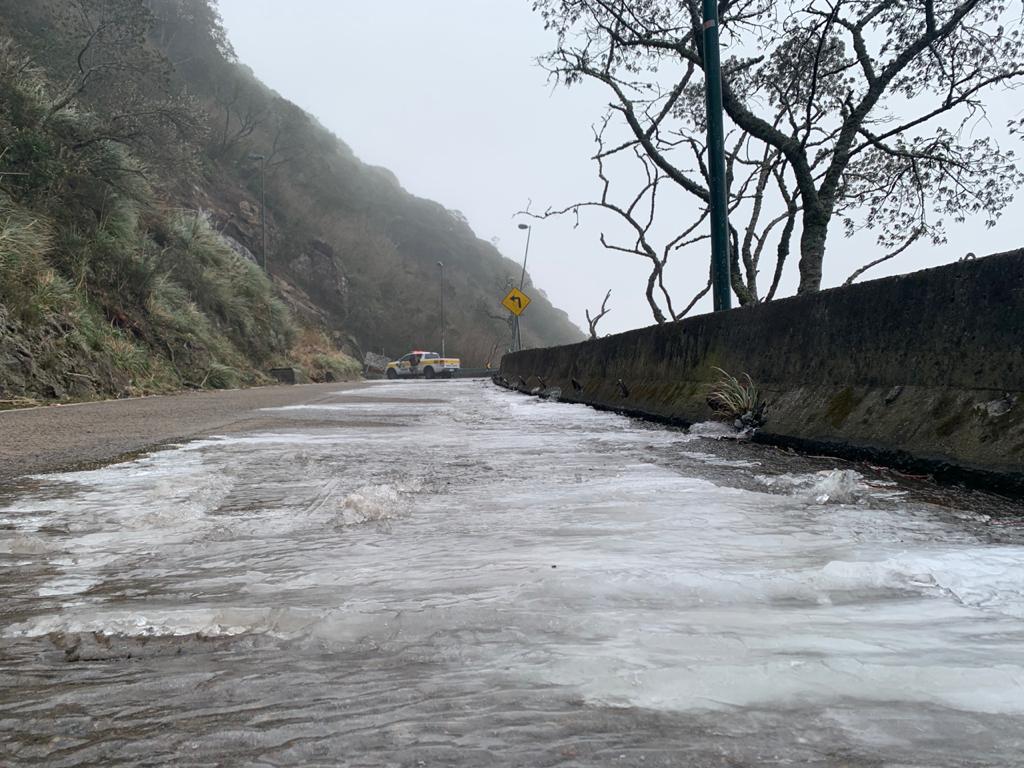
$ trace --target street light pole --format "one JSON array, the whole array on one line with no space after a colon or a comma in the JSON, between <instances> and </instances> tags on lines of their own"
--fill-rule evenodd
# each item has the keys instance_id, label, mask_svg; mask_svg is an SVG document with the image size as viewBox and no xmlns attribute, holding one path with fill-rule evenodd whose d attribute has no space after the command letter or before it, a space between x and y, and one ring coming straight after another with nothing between
<instances>
[{"instance_id":1,"label":"street light pole","mask_svg":"<svg viewBox=\"0 0 1024 768\"><path fill-rule=\"evenodd\" d=\"M518 226L519 230L527 230L527 237L522 272L519 288L521 292L524 286L527 262L532 232L532 228L529 224L520 223Z\"/></svg>"},{"instance_id":2,"label":"street light pole","mask_svg":"<svg viewBox=\"0 0 1024 768\"><path fill-rule=\"evenodd\" d=\"M714 310L718 311L731 309L731 287L728 230L728 195L725 159L723 110L717 0L703 0L703 49L705 80L707 121L711 237Z\"/></svg>"},{"instance_id":3,"label":"street light pole","mask_svg":"<svg viewBox=\"0 0 1024 768\"><path fill-rule=\"evenodd\" d=\"M440 297L441 319L441 354L442 358L446 357L446 348L445 350L446 334L445 303L445 264L438 260L437 265L440 269Z\"/></svg>"},{"instance_id":4,"label":"street light pole","mask_svg":"<svg viewBox=\"0 0 1024 768\"><path fill-rule=\"evenodd\" d=\"M266 214L265 179L266 158L265 155L250 155L250 160L259 160L261 164L261 187L260 191L261 203L261 213L260 217L261 223L261 229L262 249L261 253L264 271L269 275L267 247Z\"/></svg>"},{"instance_id":5,"label":"street light pole","mask_svg":"<svg viewBox=\"0 0 1024 768\"><path fill-rule=\"evenodd\" d=\"M532 233L532 226L524 223L520 223L517 228L527 231L527 236L521 277L519 286L519 290L522 291L524 287L527 261ZM515 351L521 351L522 347L521 332L521 320L518 314L515 319Z\"/></svg>"}]
</instances>

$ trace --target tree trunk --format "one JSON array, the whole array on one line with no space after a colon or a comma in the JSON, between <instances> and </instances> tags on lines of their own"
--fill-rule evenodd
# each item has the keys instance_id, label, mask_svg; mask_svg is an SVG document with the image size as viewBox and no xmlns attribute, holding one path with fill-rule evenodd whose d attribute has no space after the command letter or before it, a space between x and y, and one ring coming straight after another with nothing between
<instances>
[{"instance_id":1,"label":"tree trunk","mask_svg":"<svg viewBox=\"0 0 1024 768\"><path fill-rule=\"evenodd\" d=\"M741 247L738 231L730 224L729 250L730 270L730 281L732 290L739 302L740 306L746 306L759 303L756 294L756 276L752 291L750 285L744 281L744 272L740 262L739 253ZM751 274L748 269L747 274Z\"/></svg>"},{"instance_id":2,"label":"tree trunk","mask_svg":"<svg viewBox=\"0 0 1024 768\"><path fill-rule=\"evenodd\" d=\"M744 281L739 259L737 254L735 248L731 248L730 260L731 262L730 277L731 285L733 292L736 296L740 306L747 306L759 303L755 292L750 290L749 286Z\"/></svg>"},{"instance_id":3,"label":"tree trunk","mask_svg":"<svg viewBox=\"0 0 1024 768\"><path fill-rule=\"evenodd\" d=\"M800 280L797 294L813 293L820 290L822 277L822 268L831 211L823 206L816 206L812 208L805 208L802 223L799 266Z\"/></svg>"},{"instance_id":4,"label":"tree trunk","mask_svg":"<svg viewBox=\"0 0 1024 768\"><path fill-rule=\"evenodd\" d=\"M660 270L657 266L649 276L646 292L646 297L655 320L658 324L662 324L666 322L666 318L659 306L655 297L655 290Z\"/></svg>"}]
</instances>

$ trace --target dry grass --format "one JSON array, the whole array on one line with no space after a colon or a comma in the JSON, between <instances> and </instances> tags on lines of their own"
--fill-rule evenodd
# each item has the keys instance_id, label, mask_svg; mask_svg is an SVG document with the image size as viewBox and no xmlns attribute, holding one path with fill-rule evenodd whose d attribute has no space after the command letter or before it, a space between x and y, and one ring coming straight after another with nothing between
<instances>
[{"instance_id":1,"label":"dry grass","mask_svg":"<svg viewBox=\"0 0 1024 768\"><path fill-rule=\"evenodd\" d=\"M296 342L290 353L290 357L302 368L311 381L317 382L336 381L346 381L358 378L362 373L363 368L360 362L336 349L324 333L317 329L306 327L299 332Z\"/></svg>"},{"instance_id":2,"label":"dry grass","mask_svg":"<svg viewBox=\"0 0 1024 768\"><path fill-rule=\"evenodd\" d=\"M739 379L720 368L714 367L720 377L711 387L708 393L707 400L710 407L719 415L733 419L742 419L746 416L758 417L765 407L758 389L748 374L743 373Z\"/></svg>"},{"instance_id":3,"label":"dry grass","mask_svg":"<svg viewBox=\"0 0 1024 768\"><path fill-rule=\"evenodd\" d=\"M10 410L37 407L42 403L32 398L26 397L15 397L8 399L0 399L0 410Z\"/></svg>"}]
</instances>

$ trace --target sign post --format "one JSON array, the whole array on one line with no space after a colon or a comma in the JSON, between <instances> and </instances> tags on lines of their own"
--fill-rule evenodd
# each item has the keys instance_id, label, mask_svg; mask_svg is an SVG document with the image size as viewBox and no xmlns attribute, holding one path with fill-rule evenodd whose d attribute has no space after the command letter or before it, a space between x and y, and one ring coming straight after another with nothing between
<instances>
[{"instance_id":1,"label":"sign post","mask_svg":"<svg viewBox=\"0 0 1024 768\"><path fill-rule=\"evenodd\" d=\"M507 309L514 315L516 320L515 337L515 352L522 349L521 336L519 330L519 318L532 300L518 288L512 288L501 303Z\"/></svg>"}]
</instances>

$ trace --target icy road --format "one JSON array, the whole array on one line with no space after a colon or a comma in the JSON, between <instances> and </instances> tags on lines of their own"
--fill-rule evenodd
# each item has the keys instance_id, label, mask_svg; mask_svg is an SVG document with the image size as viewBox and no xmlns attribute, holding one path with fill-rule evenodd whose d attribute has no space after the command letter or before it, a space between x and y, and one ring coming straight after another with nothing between
<instances>
[{"instance_id":1,"label":"icy road","mask_svg":"<svg viewBox=\"0 0 1024 768\"><path fill-rule=\"evenodd\" d=\"M1024 529L1020 506L828 460L813 460L715 438L716 429L671 430L580 407L532 399L479 382L373 384L320 403L268 411L280 428L189 443L104 469L36 478L7 489L0 498L0 764L7 766L390 766L1024 766Z\"/></svg>"}]
</instances>

